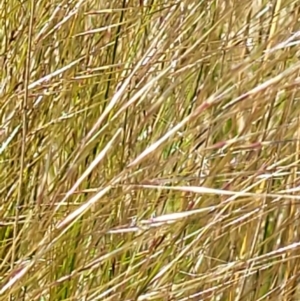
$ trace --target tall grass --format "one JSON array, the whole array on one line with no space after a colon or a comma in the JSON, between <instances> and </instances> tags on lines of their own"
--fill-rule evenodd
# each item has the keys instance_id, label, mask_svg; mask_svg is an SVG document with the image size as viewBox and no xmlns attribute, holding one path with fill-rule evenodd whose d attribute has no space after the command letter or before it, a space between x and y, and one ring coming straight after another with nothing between
<instances>
[{"instance_id":1,"label":"tall grass","mask_svg":"<svg viewBox=\"0 0 300 301\"><path fill-rule=\"evenodd\" d=\"M300 300L299 282L300 272L299 186L300 90L299 32L300 3L294 0L198 0L167 1L159 0L70 1L64 0L1 0L0 147L0 300L127 300L212 300L217 301Z\"/></svg>"}]
</instances>

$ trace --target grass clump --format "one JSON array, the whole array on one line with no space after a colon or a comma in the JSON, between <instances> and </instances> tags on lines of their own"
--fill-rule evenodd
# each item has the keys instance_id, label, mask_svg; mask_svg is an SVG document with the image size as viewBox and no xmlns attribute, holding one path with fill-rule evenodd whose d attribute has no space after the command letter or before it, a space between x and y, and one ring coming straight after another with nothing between
<instances>
[{"instance_id":1,"label":"grass clump","mask_svg":"<svg viewBox=\"0 0 300 301\"><path fill-rule=\"evenodd\" d=\"M217 1L172 0L58 1L10 1L1 1L1 36L0 118L0 288L1 300L139 300L246 300L299 300L299 169L299 70L299 28L300 6L298 1L255 1L245 0Z\"/></svg>"}]
</instances>

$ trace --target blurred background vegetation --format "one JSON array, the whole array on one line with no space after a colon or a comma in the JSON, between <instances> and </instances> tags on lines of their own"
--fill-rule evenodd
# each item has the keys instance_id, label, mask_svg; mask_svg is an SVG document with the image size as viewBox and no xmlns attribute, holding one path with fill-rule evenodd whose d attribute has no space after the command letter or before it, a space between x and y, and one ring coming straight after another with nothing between
<instances>
[{"instance_id":1,"label":"blurred background vegetation","mask_svg":"<svg viewBox=\"0 0 300 301\"><path fill-rule=\"evenodd\" d=\"M210 300L219 301L300 300L299 172L300 52L300 2L295 0L146 0L0 0L0 9L0 300L86 300L138 300Z\"/></svg>"}]
</instances>

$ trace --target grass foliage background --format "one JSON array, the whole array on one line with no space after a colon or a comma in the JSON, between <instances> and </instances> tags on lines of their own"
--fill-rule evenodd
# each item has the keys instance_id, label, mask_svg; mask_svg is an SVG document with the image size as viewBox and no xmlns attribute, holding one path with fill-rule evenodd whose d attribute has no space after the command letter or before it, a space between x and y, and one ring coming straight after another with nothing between
<instances>
[{"instance_id":1,"label":"grass foliage background","mask_svg":"<svg viewBox=\"0 0 300 301\"><path fill-rule=\"evenodd\" d=\"M294 0L185 0L179 1L147 0L78 0L74 1L58 0L1 0L0 53L0 197L0 300L139 300L236 300L299 300L300 243L299 238L299 138L300 134L299 113L299 76L300 3Z\"/></svg>"}]
</instances>

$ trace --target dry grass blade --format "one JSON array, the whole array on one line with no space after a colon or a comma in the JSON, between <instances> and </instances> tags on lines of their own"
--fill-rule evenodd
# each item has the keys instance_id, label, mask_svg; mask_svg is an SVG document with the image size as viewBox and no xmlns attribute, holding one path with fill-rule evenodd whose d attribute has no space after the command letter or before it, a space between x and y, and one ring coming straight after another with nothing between
<instances>
[{"instance_id":1,"label":"dry grass blade","mask_svg":"<svg viewBox=\"0 0 300 301\"><path fill-rule=\"evenodd\" d=\"M299 1L292 0L256 1L131 0L101 1L90 0L10 1L0 1L0 62L2 69L0 78L0 299L40 301L78 300L93 301L137 300L296 301L300 299L299 273L300 209L299 205L300 99L299 27L300 9Z\"/></svg>"}]
</instances>

